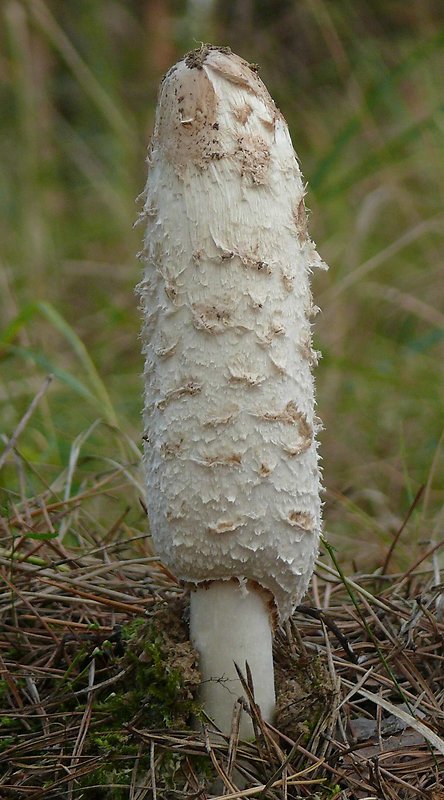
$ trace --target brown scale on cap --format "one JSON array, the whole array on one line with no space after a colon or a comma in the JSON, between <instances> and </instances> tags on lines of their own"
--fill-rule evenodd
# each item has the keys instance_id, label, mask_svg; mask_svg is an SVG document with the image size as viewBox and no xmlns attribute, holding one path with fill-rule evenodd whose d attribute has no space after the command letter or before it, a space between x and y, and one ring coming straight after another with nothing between
<instances>
[{"instance_id":1,"label":"brown scale on cap","mask_svg":"<svg viewBox=\"0 0 444 800\"><path fill-rule=\"evenodd\" d=\"M213 467L221 465L226 466L240 466L242 462L242 455L239 453L231 453L227 454L221 454L213 456L209 456L205 458L205 462L206 466Z\"/></svg>"},{"instance_id":2,"label":"brown scale on cap","mask_svg":"<svg viewBox=\"0 0 444 800\"><path fill-rule=\"evenodd\" d=\"M176 388L168 392L162 400L158 401L156 405L159 410L163 410L168 404L184 396L188 395L192 396L200 393L203 388L192 380L190 380L187 384Z\"/></svg>"},{"instance_id":3,"label":"brown scale on cap","mask_svg":"<svg viewBox=\"0 0 444 800\"><path fill-rule=\"evenodd\" d=\"M307 216L304 199L302 196L297 206L293 210L293 215L296 226L298 238L300 243L303 244L309 240Z\"/></svg>"},{"instance_id":4,"label":"brown scale on cap","mask_svg":"<svg viewBox=\"0 0 444 800\"><path fill-rule=\"evenodd\" d=\"M216 304L202 303L192 303L192 310L193 325L198 330L202 330L214 334L218 334L222 333L229 327L233 327L233 323L231 320L232 310L225 305L220 303Z\"/></svg>"},{"instance_id":5,"label":"brown scale on cap","mask_svg":"<svg viewBox=\"0 0 444 800\"><path fill-rule=\"evenodd\" d=\"M296 526L307 532L313 530L315 525L313 518L308 514L304 512L292 511L288 516L288 521L292 526Z\"/></svg>"}]
</instances>

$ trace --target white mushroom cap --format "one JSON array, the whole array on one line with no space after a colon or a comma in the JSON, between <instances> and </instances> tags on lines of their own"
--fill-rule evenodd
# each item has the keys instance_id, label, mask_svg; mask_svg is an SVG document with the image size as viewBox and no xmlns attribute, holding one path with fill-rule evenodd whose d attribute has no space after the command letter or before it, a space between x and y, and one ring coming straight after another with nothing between
<instances>
[{"instance_id":1,"label":"white mushroom cap","mask_svg":"<svg viewBox=\"0 0 444 800\"><path fill-rule=\"evenodd\" d=\"M159 556L180 579L193 583L217 579L250 579L271 592L281 619L288 617L305 592L317 553L321 510L312 365L317 361L311 346L311 318L314 312L309 285L311 268L323 265L307 233L303 181L285 121L253 68L225 48L204 47L185 57L167 73L161 87L154 133L150 149L144 213L147 223L145 246L146 273L139 287L145 315L145 461L148 491L147 502L152 535Z\"/></svg>"}]
</instances>

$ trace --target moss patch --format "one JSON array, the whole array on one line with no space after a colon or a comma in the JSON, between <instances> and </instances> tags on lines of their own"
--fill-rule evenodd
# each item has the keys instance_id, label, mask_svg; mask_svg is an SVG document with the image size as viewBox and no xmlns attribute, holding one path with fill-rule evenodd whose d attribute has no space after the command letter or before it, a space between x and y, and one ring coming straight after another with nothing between
<instances>
[{"instance_id":1,"label":"moss patch","mask_svg":"<svg viewBox=\"0 0 444 800\"><path fill-rule=\"evenodd\" d=\"M277 696L276 717L276 726L287 736L296 741L301 738L307 743L322 716L331 714L331 706L333 699L333 691L330 677L325 664L318 655L294 655L287 646L284 653L279 653L276 671Z\"/></svg>"}]
</instances>

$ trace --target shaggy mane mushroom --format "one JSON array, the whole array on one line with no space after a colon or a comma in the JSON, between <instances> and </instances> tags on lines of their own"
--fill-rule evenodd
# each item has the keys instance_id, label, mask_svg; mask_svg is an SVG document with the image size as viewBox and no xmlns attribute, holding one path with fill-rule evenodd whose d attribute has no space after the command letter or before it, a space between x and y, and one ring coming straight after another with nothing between
<instances>
[{"instance_id":1,"label":"shaggy mane mushroom","mask_svg":"<svg viewBox=\"0 0 444 800\"><path fill-rule=\"evenodd\" d=\"M199 653L202 676L202 699L209 716L224 733L230 731L234 702L244 693L233 662L243 670L247 661L253 678L255 698L265 719L272 720L275 704L272 646L274 625L287 619L306 591L316 558L321 524L321 507L312 367L317 357L311 346L311 318L315 312L308 283L312 268L324 266L307 232L303 181L285 121L254 68L227 48L204 46L182 58L165 76L160 88L154 132L148 154L149 172L145 193L145 275L139 287L144 314L145 390L145 457L148 514L155 548L167 567L191 588L191 638ZM251 719L244 714L240 734L252 735Z\"/></svg>"}]
</instances>

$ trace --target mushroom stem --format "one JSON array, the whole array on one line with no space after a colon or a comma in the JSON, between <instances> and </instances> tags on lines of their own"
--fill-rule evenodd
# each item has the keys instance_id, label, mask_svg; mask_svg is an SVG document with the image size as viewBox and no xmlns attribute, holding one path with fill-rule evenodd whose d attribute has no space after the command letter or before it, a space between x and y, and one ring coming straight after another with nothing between
<instances>
[{"instance_id":1,"label":"mushroom stem","mask_svg":"<svg viewBox=\"0 0 444 800\"><path fill-rule=\"evenodd\" d=\"M225 735L231 731L234 705L240 697L246 696L235 668L235 662L245 676L246 661L251 671L255 701L260 708L263 718L271 722L275 707L275 694L272 649L272 622L270 608L265 594L249 583L240 583L237 579L200 584L191 594L191 606L190 627L192 642L199 654L202 682L200 699L208 715ZM244 712L241 717L239 733L243 739L254 735L251 718Z\"/></svg>"},{"instance_id":2,"label":"mushroom stem","mask_svg":"<svg viewBox=\"0 0 444 800\"><path fill-rule=\"evenodd\" d=\"M310 291L311 269L324 266L309 236L304 201L305 188L286 122L253 67L228 49L204 45L174 65L162 81L149 157L149 168L143 215L147 225L143 255L147 267L139 288L144 313L145 391L144 431L148 514L155 549L169 570L188 585L198 585L191 602L192 637L200 656L204 683L202 697L208 713L226 734L230 730L234 702L243 692L233 663L251 670L257 702L266 720L272 718L274 703L271 612L283 623L306 592L317 554L321 523L320 477L316 438L319 422L316 415L312 369L319 355L312 347L311 320L316 311ZM253 734L246 715L240 734Z\"/></svg>"}]
</instances>

